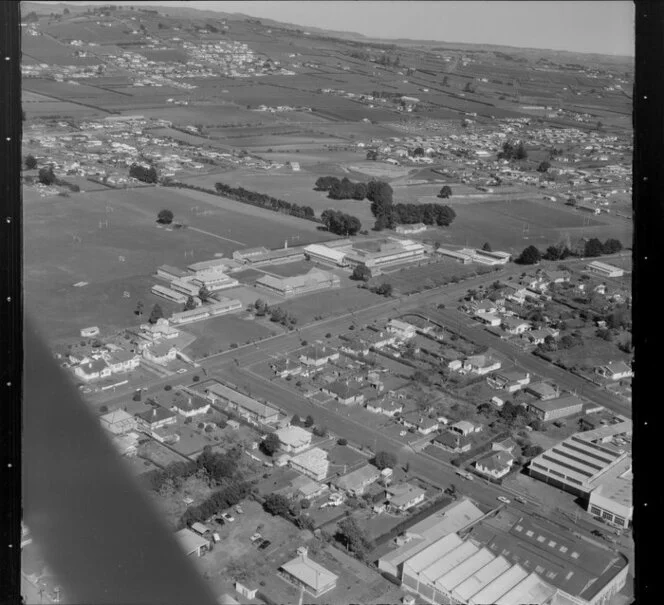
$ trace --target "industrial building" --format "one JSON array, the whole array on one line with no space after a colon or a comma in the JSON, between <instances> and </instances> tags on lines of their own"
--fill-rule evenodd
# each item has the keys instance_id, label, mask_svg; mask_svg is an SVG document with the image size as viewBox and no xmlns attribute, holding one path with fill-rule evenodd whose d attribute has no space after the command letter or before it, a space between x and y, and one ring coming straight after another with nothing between
<instances>
[{"instance_id":1,"label":"industrial building","mask_svg":"<svg viewBox=\"0 0 664 605\"><path fill-rule=\"evenodd\" d=\"M626 421L585 432L575 434L533 459L529 466L529 474L533 477L583 498L588 502L588 509L592 514L620 527L628 527L631 521L633 512L632 495L632 461L630 453L615 439L631 435L632 427L631 421Z\"/></svg>"},{"instance_id":2,"label":"industrial building","mask_svg":"<svg viewBox=\"0 0 664 605\"><path fill-rule=\"evenodd\" d=\"M256 286L260 287L282 296L287 297L321 290L340 286L340 279L336 274L318 269L314 268L303 275L282 278L269 275L265 275L256 281Z\"/></svg>"},{"instance_id":3,"label":"industrial building","mask_svg":"<svg viewBox=\"0 0 664 605\"><path fill-rule=\"evenodd\" d=\"M469 500L464 498L451 504L414 525L403 535L395 539L398 547L382 556L378 562L379 570L389 573L397 578L401 578L403 563L441 538L461 530L478 521L485 514Z\"/></svg>"},{"instance_id":4,"label":"industrial building","mask_svg":"<svg viewBox=\"0 0 664 605\"><path fill-rule=\"evenodd\" d=\"M525 603L549 604L563 602L593 605L604 604L625 585L628 569L628 561L623 555L597 547L581 540L545 520L535 520L520 513L502 510L471 525L469 529L443 536L404 561L401 575L402 587L429 603L478 605L489 603L504 605L519 605Z\"/></svg>"},{"instance_id":5,"label":"industrial building","mask_svg":"<svg viewBox=\"0 0 664 605\"><path fill-rule=\"evenodd\" d=\"M179 303L186 303L188 296L172 289L164 286L156 285L151 288L151 292L154 294L172 302Z\"/></svg>"}]
</instances>

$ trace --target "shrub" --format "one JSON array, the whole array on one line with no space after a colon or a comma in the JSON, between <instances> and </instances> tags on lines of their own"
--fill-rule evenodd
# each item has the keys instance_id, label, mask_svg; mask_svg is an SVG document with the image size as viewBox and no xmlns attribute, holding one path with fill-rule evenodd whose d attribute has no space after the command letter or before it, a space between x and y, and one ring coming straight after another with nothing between
<instances>
[{"instance_id":1,"label":"shrub","mask_svg":"<svg viewBox=\"0 0 664 605\"><path fill-rule=\"evenodd\" d=\"M234 349L238 348L238 344L236 343L231 343L230 346L231 349Z\"/></svg>"},{"instance_id":2,"label":"shrub","mask_svg":"<svg viewBox=\"0 0 664 605\"><path fill-rule=\"evenodd\" d=\"M172 386L170 385L165 385L164 388L165 391L168 391L172 390Z\"/></svg>"},{"instance_id":3,"label":"shrub","mask_svg":"<svg viewBox=\"0 0 664 605\"><path fill-rule=\"evenodd\" d=\"M341 439L338 439L337 444L341 446L346 446L348 443L347 439L343 438L339 438Z\"/></svg>"},{"instance_id":4,"label":"shrub","mask_svg":"<svg viewBox=\"0 0 664 605\"><path fill-rule=\"evenodd\" d=\"M198 382L200 379L201 378L197 375L193 376L193 382Z\"/></svg>"}]
</instances>

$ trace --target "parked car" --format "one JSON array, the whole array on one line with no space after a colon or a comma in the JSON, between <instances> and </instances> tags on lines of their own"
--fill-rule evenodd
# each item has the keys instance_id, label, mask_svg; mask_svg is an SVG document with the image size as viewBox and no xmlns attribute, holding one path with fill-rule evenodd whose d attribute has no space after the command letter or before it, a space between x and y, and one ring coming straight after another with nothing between
<instances>
[{"instance_id":1,"label":"parked car","mask_svg":"<svg viewBox=\"0 0 664 605\"><path fill-rule=\"evenodd\" d=\"M237 504L234 508L234 511L239 514L243 514L243 509L238 505Z\"/></svg>"},{"instance_id":2,"label":"parked car","mask_svg":"<svg viewBox=\"0 0 664 605\"><path fill-rule=\"evenodd\" d=\"M510 504L511 502L509 499L503 496L498 496L497 499L503 503L506 504Z\"/></svg>"},{"instance_id":3,"label":"parked car","mask_svg":"<svg viewBox=\"0 0 664 605\"><path fill-rule=\"evenodd\" d=\"M591 532L592 535L598 537L604 537L604 535L600 530L594 529Z\"/></svg>"},{"instance_id":4,"label":"parked car","mask_svg":"<svg viewBox=\"0 0 664 605\"><path fill-rule=\"evenodd\" d=\"M528 503L527 502L524 498L520 496L516 496L515 499L518 502L524 504Z\"/></svg>"},{"instance_id":5,"label":"parked car","mask_svg":"<svg viewBox=\"0 0 664 605\"><path fill-rule=\"evenodd\" d=\"M260 550L264 550L268 548L271 544L271 541L267 540L264 540L259 544L258 549Z\"/></svg>"},{"instance_id":6,"label":"parked car","mask_svg":"<svg viewBox=\"0 0 664 605\"><path fill-rule=\"evenodd\" d=\"M221 517L224 521L229 523L234 521L235 520L234 517L227 512L221 514Z\"/></svg>"},{"instance_id":7,"label":"parked car","mask_svg":"<svg viewBox=\"0 0 664 605\"><path fill-rule=\"evenodd\" d=\"M176 371L178 372L176 373L181 374L185 373L188 371L184 368L182 368Z\"/></svg>"},{"instance_id":8,"label":"parked car","mask_svg":"<svg viewBox=\"0 0 664 605\"><path fill-rule=\"evenodd\" d=\"M250 537L250 541L252 544L257 542L258 541L262 540L262 535L259 533L255 533Z\"/></svg>"}]
</instances>

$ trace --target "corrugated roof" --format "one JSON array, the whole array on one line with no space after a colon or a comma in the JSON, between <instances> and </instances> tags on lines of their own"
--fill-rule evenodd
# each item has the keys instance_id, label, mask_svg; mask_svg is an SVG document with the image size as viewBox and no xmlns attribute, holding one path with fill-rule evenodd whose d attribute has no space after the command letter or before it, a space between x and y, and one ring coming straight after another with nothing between
<instances>
[{"instance_id":1,"label":"corrugated roof","mask_svg":"<svg viewBox=\"0 0 664 605\"><path fill-rule=\"evenodd\" d=\"M517 565L514 565L498 576L477 593L469 600L469 604L476 605L484 605L490 603L495 603L503 595L524 579L528 574L524 569Z\"/></svg>"},{"instance_id":2,"label":"corrugated roof","mask_svg":"<svg viewBox=\"0 0 664 605\"><path fill-rule=\"evenodd\" d=\"M322 590L337 582L338 576L329 571L319 564L305 556L299 556L294 559L282 565L282 569L316 591Z\"/></svg>"},{"instance_id":3,"label":"corrugated roof","mask_svg":"<svg viewBox=\"0 0 664 605\"><path fill-rule=\"evenodd\" d=\"M437 585L446 590L450 591L455 587L484 567L496 558L487 548L482 548L471 556L439 578L436 582Z\"/></svg>"},{"instance_id":4,"label":"corrugated roof","mask_svg":"<svg viewBox=\"0 0 664 605\"><path fill-rule=\"evenodd\" d=\"M434 562L420 572L422 577L429 580L432 583L449 572L451 570L459 565L479 551L479 547L471 541L467 540L441 557L437 558Z\"/></svg>"},{"instance_id":5,"label":"corrugated roof","mask_svg":"<svg viewBox=\"0 0 664 605\"><path fill-rule=\"evenodd\" d=\"M531 573L530 575L501 597L494 603L497 605L513 605L516 603L526 603L534 605L539 605L545 603L556 591L556 589L543 581L537 574Z\"/></svg>"},{"instance_id":6,"label":"corrugated roof","mask_svg":"<svg viewBox=\"0 0 664 605\"><path fill-rule=\"evenodd\" d=\"M467 578L460 584L454 588L454 595L463 602L468 601L472 596L480 591L512 566L505 558L500 556L493 559L483 567Z\"/></svg>"},{"instance_id":7,"label":"corrugated roof","mask_svg":"<svg viewBox=\"0 0 664 605\"><path fill-rule=\"evenodd\" d=\"M416 574L421 572L427 568L440 558L444 556L459 546L464 541L456 534L449 534L440 539L427 547L414 556L409 560L405 562L405 565Z\"/></svg>"}]
</instances>

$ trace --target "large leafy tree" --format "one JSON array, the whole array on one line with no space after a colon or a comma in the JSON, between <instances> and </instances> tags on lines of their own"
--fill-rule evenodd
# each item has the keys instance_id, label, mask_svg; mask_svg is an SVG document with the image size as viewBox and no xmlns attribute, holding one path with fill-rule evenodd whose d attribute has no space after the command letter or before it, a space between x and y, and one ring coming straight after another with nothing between
<instances>
[{"instance_id":1,"label":"large leafy tree","mask_svg":"<svg viewBox=\"0 0 664 605\"><path fill-rule=\"evenodd\" d=\"M158 223L167 225L172 223L174 218L173 212L167 209L163 209L158 213L157 220Z\"/></svg>"},{"instance_id":2,"label":"large leafy tree","mask_svg":"<svg viewBox=\"0 0 664 605\"><path fill-rule=\"evenodd\" d=\"M376 455L374 459L373 464L380 470L387 468L394 468L397 463L397 456L392 452L383 451L379 451Z\"/></svg>"},{"instance_id":3,"label":"large leafy tree","mask_svg":"<svg viewBox=\"0 0 664 605\"><path fill-rule=\"evenodd\" d=\"M518 264L530 265L539 263L541 259L541 255L539 251L535 246L532 245L527 247L523 250L521 254L516 260Z\"/></svg>"}]
</instances>

